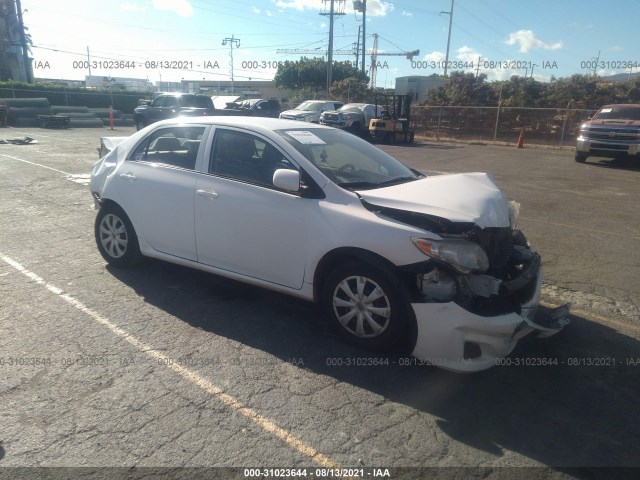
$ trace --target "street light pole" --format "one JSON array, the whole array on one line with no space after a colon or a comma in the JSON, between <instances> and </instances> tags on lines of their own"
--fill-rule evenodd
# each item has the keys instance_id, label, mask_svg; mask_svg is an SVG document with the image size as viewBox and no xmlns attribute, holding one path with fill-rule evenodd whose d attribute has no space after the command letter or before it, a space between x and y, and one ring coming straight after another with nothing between
<instances>
[{"instance_id":1,"label":"street light pole","mask_svg":"<svg viewBox=\"0 0 640 480\"><path fill-rule=\"evenodd\" d=\"M240 39L236 39L233 34L232 37L223 39L222 45L224 46L228 44L230 45L230 50L231 72L231 93L234 94L234 75L233 56L233 52L234 44L237 49L240 45Z\"/></svg>"},{"instance_id":2,"label":"street light pole","mask_svg":"<svg viewBox=\"0 0 640 480\"><path fill-rule=\"evenodd\" d=\"M449 15L449 26L447 44L445 60L444 73L445 78L447 75L448 63L450 47L450 43L452 26L452 21L454 5L454 0L451 0L451 8L449 12L439 12L444 13Z\"/></svg>"}]
</instances>

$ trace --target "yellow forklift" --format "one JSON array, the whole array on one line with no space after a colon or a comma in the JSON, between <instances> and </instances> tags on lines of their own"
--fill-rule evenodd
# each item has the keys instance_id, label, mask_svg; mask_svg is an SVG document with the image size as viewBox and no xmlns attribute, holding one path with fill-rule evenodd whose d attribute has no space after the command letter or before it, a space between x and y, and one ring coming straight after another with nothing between
<instances>
[{"instance_id":1,"label":"yellow forklift","mask_svg":"<svg viewBox=\"0 0 640 480\"><path fill-rule=\"evenodd\" d=\"M383 98L383 109L380 118L370 120L369 129L370 136L373 142L383 142L388 144L399 143L409 143L413 142L415 133L414 125L411 121L410 113L411 95L385 95ZM376 97L376 111L378 106L378 101Z\"/></svg>"}]
</instances>

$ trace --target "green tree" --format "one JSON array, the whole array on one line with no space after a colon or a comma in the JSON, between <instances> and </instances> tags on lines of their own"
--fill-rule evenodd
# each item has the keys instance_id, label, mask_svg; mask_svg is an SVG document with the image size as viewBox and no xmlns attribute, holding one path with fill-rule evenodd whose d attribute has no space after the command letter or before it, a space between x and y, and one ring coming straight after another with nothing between
<instances>
[{"instance_id":1,"label":"green tree","mask_svg":"<svg viewBox=\"0 0 640 480\"><path fill-rule=\"evenodd\" d=\"M274 79L276 87L295 89L309 87L319 90L326 88L327 72L327 62L321 58L308 58L304 57L297 61L284 61L278 68ZM333 62L332 77L333 82L337 82L349 78L355 78L367 82L369 78L365 76L348 61L341 62Z\"/></svg>"},{"instance_id":2,"label":"green tree","mask_svg":"<svg viewBox=\"0 0 640 480\"><path fill-rule=\"evenodd\" d=\"M492 87L496 95L496 99L499 98L500 89L502 89L502 106L510 107L535 107L544 106L540 103L543 101L546 90L546 84L535 80L531 78L522 77L514 75L507 81L493 82Z\"/></svg>"},{"instance_id":3,"label":"green tree","mask_svg":"<svg viewBox=\"0 0 640 480\"><path fill-rule=\"evenodd\" d=\"M366 81L354 77L350 77L340 81L334 82L330 90L330 98L341 101L345 103L373 103L375 100L375 93L368 85Z\"/></svg>"},{"instance_id":4,"label":"green tree","mask_svg":"<svg viewBox=\"0 0 640 480\"><path fill-rule=\"evenodd\" d=\"M497 95L493 88L486 81L487 76L481 73L477 78L474 74L457 71L451 73L443 86L430 90L427 95L427 102L430 104L440 104L443 102L448 105L474 106L481 105L494 105L497 101Z\"/></svg>"}]
</instances>

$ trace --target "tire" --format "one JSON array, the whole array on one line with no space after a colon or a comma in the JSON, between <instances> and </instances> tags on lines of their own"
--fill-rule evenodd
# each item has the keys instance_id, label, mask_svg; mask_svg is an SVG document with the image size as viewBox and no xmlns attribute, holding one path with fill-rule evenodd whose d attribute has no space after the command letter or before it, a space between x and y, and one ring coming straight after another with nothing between
<instances>
[{"instance_id":1,"label":"tire","mask_svg":"<svg viewBox=\"0 0 640 480\"><path fill-rule=\"evenodd\" d=\"M372 351L385 352L396 350L408 337L408 317L410 310L409 301L392 272L377 268L363 262L339 265L331 271L324 282L320 299L322 309L341 337L350 344Z\"/></svg>"},{"instance_id":2,"label":"tire","mask_svg":"<svg viewBox=\"0 0 640 480\"><path fill-rule=\"evenodd\" d=\"M136 130L139 131L146 127L145 122L141 119L137 119L135 120Z\"/></svg>"},{"instance_id":3,"label":"tire","mask_svg":"<svg viewBox=\"0 0 640 480\"><path fill-rule=\"evenodd\" d=\"M384 143L390 145L394 144L395 142L395 134L392 132L387 132L384 137Z\"/></svg>"},{"instance_id":4,"label":"tire","mask_svg":"<svg viewBox=\"0 0 640 480\"><path fill-rule=\"evenodd\" d=\"M576 154L575 157L575 161L579 163L583 163L586 161L587 157L586 155L582 154Z\"/></svg>"},{"instance_id":5,"label":"tire","mask_svg":"<svg viewBox=\"0 0 640 480\"><path fill-rule=\"evenodd\" d=\"M114 266L123 268L130 267L140 262L142 258L139 247L138 239L134 229L129 219L124 211L119 207L115 205L105 205L99 211L96 217L94 231L97 246L100 253L105 260L110 264Z\"/></svg>"}]
</instances>

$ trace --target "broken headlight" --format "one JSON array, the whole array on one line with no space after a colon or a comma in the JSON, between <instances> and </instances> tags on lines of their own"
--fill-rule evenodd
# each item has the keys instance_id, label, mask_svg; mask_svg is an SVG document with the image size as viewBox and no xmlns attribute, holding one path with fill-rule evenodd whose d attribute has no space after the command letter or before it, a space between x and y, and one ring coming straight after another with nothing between
<instances>
[{"instance_id":1,"label":"broken headlight","mask_svg":"<svg viewBox=\"0 0 640 480\"><path fill-rule=\"evenodd\" d=\"M451 239L435 240L415 237L411 237L413 242L420 251L434 259L446 263L452 266L461 273L469 273L473 271L480 272L486 271L489 267L489 261L487 255L479 245L463 239Z\"/></svg>"}]
</instances>

